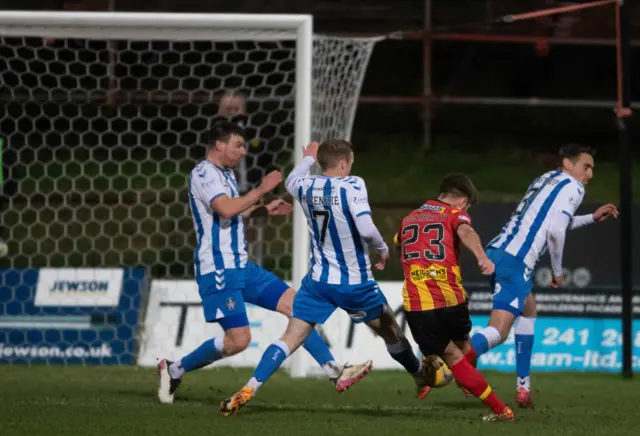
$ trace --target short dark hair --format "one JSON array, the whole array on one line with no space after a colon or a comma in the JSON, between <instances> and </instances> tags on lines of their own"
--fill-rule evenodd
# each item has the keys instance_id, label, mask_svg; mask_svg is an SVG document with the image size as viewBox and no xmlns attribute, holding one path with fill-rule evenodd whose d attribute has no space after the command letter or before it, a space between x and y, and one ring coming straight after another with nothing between
<instances>
[{"instance_id":1,"label":"short dark hair","mask_svg":"<svg viewBox=\"0 0 640 436\"><path fill-rule=\"evenodd\" d=\"M341 159L349 160L350 156L353 151L351 143L345 140L337 139L333 139L322 142L319 146L317 156L319 165L323 171L327 169L335 167Z\"/></svg>"},{"instance_id":2,"label":"short dark hair","mask_svg":"<svg viewBox=\"0 0 640 436\"><path fill-rule=\"evenodd\" d=\"M567 158L573 161L578 158L582 154L588 154L595 158L596 151L595 149L585 145L571 143L562 146L559 151L559 155L561 160Z\"/></svg>"},{"instance_id":3,"label":"short dark hair","mask_svg":"<svg viewBox=\"0 0 640 436\"><path fill-rule=\"evenodd\" d=\"M237 124L226 120L218 120L213 123L209 135L209 145L211 146L215 145L216 141L228 142L233 134L240 136L244 139L246 139L245 130Z\"/></svg>"},{"instance_id":4,"label":"short dark hair","mask_svg":"<svg viewBox=\"0 0 640 436\"><path fill-rule=\"evenodd\" d=\"M478 193L470 178L463 174L449 174L444 177L440 185L440 195L449 195L457 197L463 197L467 198L470 204L475 204L478 200Z\"/></svg>"}]
</instances>

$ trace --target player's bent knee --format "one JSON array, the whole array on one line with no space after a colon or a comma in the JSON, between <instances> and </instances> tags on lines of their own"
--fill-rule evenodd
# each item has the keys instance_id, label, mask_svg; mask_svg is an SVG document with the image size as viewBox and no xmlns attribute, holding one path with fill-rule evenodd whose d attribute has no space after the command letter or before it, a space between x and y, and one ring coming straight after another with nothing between
<instances>
[{"instance_id":1,"label":"player's bent knee","mask_svg":"<svg viewBox=\"0 0 640 436\"><path fill-rule=\"evenodd\" d=\"M295 318L291 318L284 334L281 340L287 344L291 353L301 346L309 335L314 327L314 324Z\"/></svg>"},{"instance_id":2,"label":"player's bent knee","mask_svg":"<svg viewBox=\"0 0 640 436\"><path fill-rule=\"evenodd\" d=\"M248 326L244 327L233 328L226 331L225 335L224 350L226 355L231 356L237 354L247 349L251 341L251 335L250 328Z\"/></svg>"},{"instance_id":3,"label":"player's bent knee","mask_svg":"<svg viewBox=\"0 0 640 436\"><path fill-rule=\"evenodd\" d=\"M491 315L489 325L497 330L500 334L501 341L505 341L507 339L511 329L515 320L515 316L511 313L507 311L503 310L494 310Z\"/></svg>"},{"instance_id":4,"label":"player's bent knee","mask_svg":"<svg viewBox=\"0 0 640 436\"><path fill-rule=\"evenodd\" d=\"M461 350L463 354L467 354L472 347L472 345L470 339L467 339L463 341L454 341L454 344Z\"/></svg>"},{"instance_id":5,"label":"player's bent knee","mask_svg":"<svg viewBox=\"0 0 640 436\"><path fill-rule=\"evenodd\" d=\"M449 367L456 365L459 361L465 358L463 353L460 347L453 342L449 342L443 353L442 357Z\"/></svg>"},{"instance_id":6,"label":"player's bent knee","mask_svg":"<svg viewBox=\"0 0 640 436\"><path fill-rule=\"evenodd\" d=\"M292 288L288 288L282 295L279 300L276 307L277 312L281 313L289 317L291 317L293 313L293 301L295 297L295 292Z\"/></svg>"},{"instance_id":7,"label":"player's bent knee","mask_svg":"<svg viewBox=\"0 0 640 436\"><path fill-rule=\"evenodd\" d=\"M394 344L404 340L405 336L402 330L398 324L392 311L386 306L382 308L379 318L374 319L366 322L366 324L382 338L386 344Z\"/></svg>"},{"instance_id":8,"label":"player's bent knee","mask_svg":"<svg viewBox=\"0 0 640 436\"><path fill-rule=\"evenodd\" d=\"M527 298L524 305L523 316L531 318L537 316L537 311L536 302L535 298L533 294L530 294Z\"/></svg>"}]
</instances>

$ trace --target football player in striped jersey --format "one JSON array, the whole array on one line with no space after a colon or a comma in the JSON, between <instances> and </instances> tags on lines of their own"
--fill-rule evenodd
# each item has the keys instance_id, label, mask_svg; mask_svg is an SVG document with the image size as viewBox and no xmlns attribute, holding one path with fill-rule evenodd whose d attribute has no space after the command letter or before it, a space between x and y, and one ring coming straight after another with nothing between
<instances>
[{"instance_id":1,"label":"football player in striped jersey","mask_svg":"<svg viewBox=\"0 0 640 436\"><path fill-rule=\"evenodd\" d=\"M224 335L207 340L198 348L176 361L162 359L158 365L159 382L158 396L161 403L171 403L184 374L241 352L247 348L252 337L246 312L245 301L291 317L295 291L273 274L248 260L246 245L244 220L259 207L264 207L269 215L285 215L291 213L292 205L280 199L274 200L264 206L259 206L260 201L282 181L282 176L277 170L267 174L258 187L241 196L233 170L246 155L245 132L240 126L226 121L221 121L213 124L207 158L197 165L191 173L188 188L190 206L197 238L194 261L196 280L203 306L205 322L219 324L224 331ZM327 345L314 329L306 338L303 345L324 370L339 392L361 376L361 370L352 366L343 366L336 363Z\"/></svg>"},{"instance_id":2,"label":"football player in striped jersey","mask_svg":"<svg viewBox=\"0 0 640 436\"><path fill-rule=\"evenodd\" d=\"M268 347L249 382L243 389L221 404L220 410L225 415L234 414L254 396L259 388L303 342L317 324L323 324L337 308L344 309L355 323L365 323L381 336L386 344L389 354L411 374L419 391L425 387L420 364L372 274L369 247L377 253L379 259L375 266L378 270L384 269L389 256L389 250L373 222L365 183L361 178L349 175L355 158L351 144L344 140L328 140L319 145L315 142L308 145L304 153L304 157L287 178L286 189L301 205L306 216L311 240L312 261L310 269L294 299L292 317L282 338ZM368 361L354 366L360 377L350 379L354 384L371 370L372 362ZM323 175L310 175L310 169L317 160Z\"/></svg>"},{"instance_id":3,"label":"football player in striped jersey","mask_svg":"<svg viewBox=\"0 0 640 436\"><path fill-rule=\"evenodd\" d=\"M470 362L476 361L477 357L506 340L515 319L517 388L516 405L527 408L533 408L529 378L536 316L535 301L532 295L532 273L539 258L548 250L553 273L551 287L558 288L564 283L562 261L566 231L618 216L617 208L612 204L603 205L592 214L576 216L575 212L582 202L585 186L593 176L595 150L579 144L567 144L560 149L559 154L562 162L559 169L545 173L533 181L511 218L502 229L499 235L488 244L487 253L496 265L496 272L491 278L491 285L494 289L493 308L488 326L474 335L472 339L473 346L468 355Z\"/></svg>"},{"instance_id":4,"label":"football player in striped jersey","mask_svg":"<svg viewBox=\"0 0 640 436\"><path fill-rule=\"evenodd\" d=\"M471 219L466 210L477 200L477 191L468 177L461 174L453 174L445 177L441 183L439 197L427 202L404 218L394 239L396 246L402 250L400 254L404 272L403 304L407 321L414 339L418 344L424 356L438 355L445 361L459 385L480 399L493 411L482 419L490 421L496 420L505 421L514 419L513 411L498 398L483 376L465 359L464 352L470 347L469 334L471 327L467 296L463 286L459 263L460 243L470 249L477 259L481 272L487 276L494 272L494 264L486 255L478 235L471 225Z\"/></svg>"}]
</instances>

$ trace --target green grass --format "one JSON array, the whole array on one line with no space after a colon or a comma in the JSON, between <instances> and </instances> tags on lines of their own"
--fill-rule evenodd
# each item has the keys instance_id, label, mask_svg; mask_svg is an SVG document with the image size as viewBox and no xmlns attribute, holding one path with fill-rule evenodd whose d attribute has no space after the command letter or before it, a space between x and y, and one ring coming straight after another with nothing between
<instances>
[{"instance_id":1,"label":"green grass","mask_svg":"<svg viewBox=\"0 0 640 436\"><path fill-rule=\"evenodd\" d=\"M133 367L107 368L5 366L0 373L0 427L3 436L43 435L52 436L101 436L108 435L129 436L232 435L282 436L287 435L344 435L353 436L429 434L441 436L518 434L523 435L561 435L565 436L636 435L638 423L637 398L640 382L622 380L617 375L543 374L535 376L537 408L534 412L516 410L517 423L483 423L477 418L487 410L477 399L464 397L453 385L434 392L424 401L415 399L409 378L401 372L376 371L345 394L336 394L327 380L321 379L291 379L280 373L263 387L256 398L235 417L221 417L217 410L218 403L241 387L251 373L246 370L206 370L188 375L173 405L159 405L155 398L156 378L153 370ZM514 375L490 373L486 376L496 392L510 403L514 397Z\"/></svg>"}]
</instances>

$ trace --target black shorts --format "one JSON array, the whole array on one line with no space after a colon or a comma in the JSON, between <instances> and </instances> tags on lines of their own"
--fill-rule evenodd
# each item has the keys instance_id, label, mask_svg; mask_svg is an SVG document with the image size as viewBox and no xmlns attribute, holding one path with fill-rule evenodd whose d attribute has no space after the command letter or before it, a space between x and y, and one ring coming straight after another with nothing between
<instances>
[{"instance_id":1,"label":"black shorts","mask_svg":"<svg viewBox=\"0 0 640 436\"><path fill-rule=\"evenodd\" d=\"M405 311L406 319L413 337L419 346L422 353L426 356L434 354L441 356L448 345L450 341L458 342L468 340L471 327L471 323L468 306L468 301L459 305L425 311Z\"/></svg>"}]
</instances>

